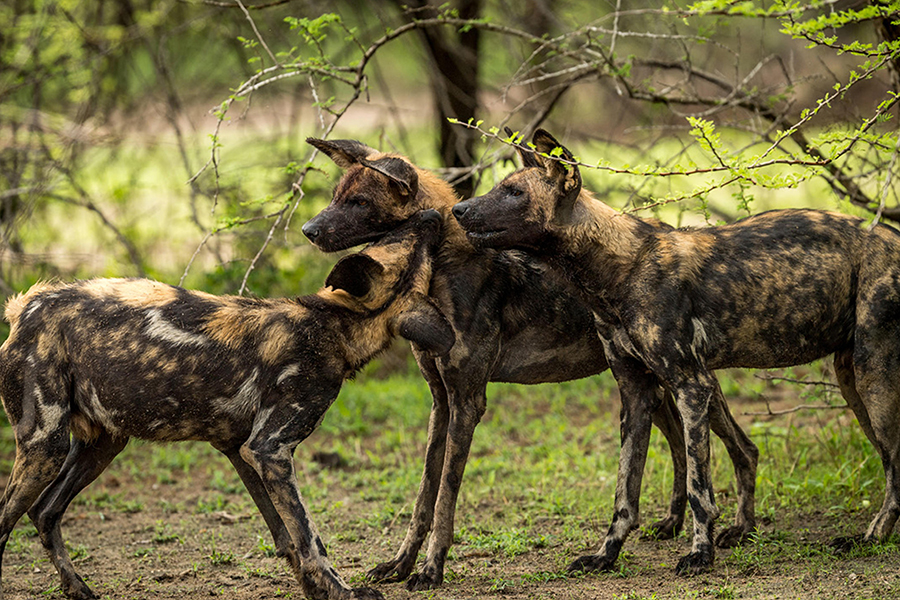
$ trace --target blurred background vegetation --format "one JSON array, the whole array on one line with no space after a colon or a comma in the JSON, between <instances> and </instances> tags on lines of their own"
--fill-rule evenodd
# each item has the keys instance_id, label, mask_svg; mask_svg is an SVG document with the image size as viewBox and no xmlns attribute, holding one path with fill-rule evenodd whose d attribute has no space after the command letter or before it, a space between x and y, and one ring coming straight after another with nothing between
<instances>
[{"instance_id":1,"label":"blurred background vegetation","mask_svg":"<svg viewBox=\"0 0 900 600\"><path fill-rule=\"evenodd\" d=\"M516 166L500 129L507 125L527 136L539 125L549 129L585 163L587 186L615 206L678 224L723 223L770 207L809 206L857 212L886 221L897 219L897 66L897 0L725 1L454 0L445 4L396 0L154 0L91 3L78 0L13 0L0 8L0 295L23 289L38 279L145 275L218 293L286 295L315 292L336 257L323 256L302 239L299 226L327 203L338 171L303 142L305 136L355 138L380 149L400 151L451 180L462 198L487 188Z\"/></svg>"}]
</instances>

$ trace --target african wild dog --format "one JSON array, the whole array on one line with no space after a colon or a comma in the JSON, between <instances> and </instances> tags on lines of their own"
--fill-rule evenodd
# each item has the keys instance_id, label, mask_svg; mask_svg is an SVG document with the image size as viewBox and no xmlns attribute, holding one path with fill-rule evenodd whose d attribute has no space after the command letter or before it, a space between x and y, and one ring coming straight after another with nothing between
<instances>
[{"instance_id":1,"label":"african wild dog","mask_svg":"<svg viewBox=\"0 0 900 600\"><path fill-rule=\"evenodd\" d=\"M896 420L900 397L900 236L894 229L880 225L869 231L862 220L836 213L807 210L771 211L722 227L662 231L633 216L612 209L581 188L581 178L570 153L540 129L532 137L538 153L560 152L569 165L520 149L527 167L510 175L487 194L459 204L452 210L472 241L481 247L524 249L547 260L557 274L592 305L611 367L621 387L623 442L613 522L599 554L578 559L570 568L574 570L611 569L635 517L650 426L649 408L657 402L645 375L648 371L674 395L684 421L688 464L688 492L694 519L693 550L676 565L679 573L697 573L711 568L713 562L712 527L719 512L715 504L709 466L709 424L719 418L714 408L724 400L713 370L726 367L772 368L800 364L834 353L834 366L842 392L881 457L887 478L884 504L863 536L866 542L888 537L900 513L900 432Z\"/></svg>"},{"instance_id":2,"label":"african wild dog","mask_svg":"<svg viewBox=\"0 0 900 600\"><path fill-rule=\"evenodd\" d=\"M296 446L316 428L345 380L387 346L396 333L439 355L448 352L454 341L452 329L427 295L432 253L438 236L439 214L424 210L378 243L338 261L319 293L294 299L261 299L216 296L141 279L101 279L70 283L40 284L7 302L6 315L13 327L0 352L0 395L16 436L17 455L0 509L0 556L15 523L27 511L37 528L42 543L61 576L64 594L82 600L96 597L74 569L60 534L60 521L69 502L104 470L132 436L153 441L206 440L226 455L237 470L270 529L279 553L286 556L306 595L311 598L381 598L381 594L368 588L349 589L330 565L323 544L298 491L292 456Z\"/></svg>"},{"instance_id":3,"label":"african wild dog","mask_svg":"<svg viewBox=\"0 0 900 600\"><path fill-rule=\"evenodd\" d=\"M488 380L531 384L575 379L601 372L608 367L589 308L546 276L544 265L522 252L475 249L466 240L463 231L449 213L457 199L450 186L427 171L417 168L401 155L381 153L353 140L308 140L346 171L336 187L331 204L302 228L311 241L325 251L339 250L380 238L415 211L433 207L444 216L440 247L436 255L429 293L453 324L457 342L448 358L435 358L412 347L433 396L424 471L411 522L397 556L369 571L373 580L402 580L412 574L418 552L432 526L433 530L423 568L407 582L408 589L425 589L441 585L445 559L452 542L454 510L474 430L484 412ZM715 424L717 434L723 437L736 467L741 504L735 527L725 530L718 540L724 545L734 545L755 527L753 504L757 449L723 410L723 419ZM667 516L650 527L661 537L671 538L681 530L686 502L684 445L681 423L672 399L661 397L653 419L667 438L672 452L675 475L672 498Z\"/></svg>"}]
</instances>

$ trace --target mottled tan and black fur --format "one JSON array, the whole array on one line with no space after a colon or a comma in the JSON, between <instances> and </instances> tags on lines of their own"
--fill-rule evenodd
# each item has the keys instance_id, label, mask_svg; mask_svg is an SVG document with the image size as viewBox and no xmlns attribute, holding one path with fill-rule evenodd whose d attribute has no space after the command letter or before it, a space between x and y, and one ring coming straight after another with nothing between
<instances>
[{"instance_id":1,"label":"mottled tan and black fur","mask_svg":"<svg viewBox=\"0 0 900 600\"><path fill-rule=\"evenodd\" d=\"M432 588L442 583L446 555L452 543L455 506L474 430L485 410L487 381L502 381L529 384L576 379L606 370L607 363L590 308L546 274L546 265L522 252L474 248L449 212L458 200L448 184L396 154L382 153L353 140L320 140L308 139L346 171L336 186L331 204L302 228L311 241L325 251L335 251L380 238L415 211L432 207L444 216L440 246L434 264L429 294L451 320L458 341L448 358L435 358L412 348L433 395L424 470L411 522L396 557L375 567L368 576L376 580L401 580L408 577L409 590ZM660 537L672 537L681 530L686 503L685 462L682 426L672 399L661 395L653 419L670 443L676 477L668 515L648 528ZM717 429L734 455L739 481L755 481L756 449L728 416ZM741 486L742 509L736 526L723 533L721 543L730 545L742 539L753 527L753 486ZM421 572L413 574L416 557L430 529L432 533ZM654 394L660 391L654 379L647 379Z\"/></svg>"},{"instance_id":2,"label":"mottled tan and black fur","mask_svg":"<svg viewBox=\"0 0 900 600\"><path fill-rule=\"evenodd\" d=\"M623 443L614 519L599 555L581 557L572 569L611 569L635 514L650 425L649 411L656 399L635 383L649 372L674 395L684 422L688 465L687 488L694 519L693 549L677 566L678 573L696 573L710 568L713 562L712 529L719 512L714 500L709 465L709 426L718 420L722 393L712 371L727 367L773 368L801 364L833 353L836 373L844 396L881 457L887 478L884 503L863 537L865 541L882 540L890 534L900 513L900 428L897 423L900 398L900 234L882 224L869 231L860 219L836 213L810 210L786 210L763 213L726 226L698 229L660 230L635 217L615 211L582 190L577 166L529 154L529 167L513 173L484 196L458 204L453 211L474 244L495 248L521 248L544 258L564 280L592 306L611 367L621 387L623 404ZM544 155L562 149L562 158L571 161L572 155L544 131L537 131L532 142Z\"/></svg>"},{"instance_id":3,"label":"mottled tan and black fur","mask_svg":"<svg viewBox=\"0 0 900 600\"><path fill-rule=\"evenodd\" d=\"M338 262L319 293L294 299L260 299L216 296L142 279L106 279L38 285L7 302L6 317L11 323L11 334L0 350L0 396L16 437L16 459L0 507L0 556L15 523L27 511L37 528L42 543L61 576L63 593L78 600L95 596L75 571L60 534L60 521L69 502L104 470L132 436L153 441L206 440L229 457L269 526L279 553L285 555L309 598L378 598L380 594L368 588L349 589L330 565L323 546L298 491L292 457L295 447L316 428L345 380L388 345L394 335L402 335L428 351L444 355L453 344L453 330L425 293L430 280L431 258L438 232L439 214L423 210L380 242Z\"/></svg>"}]
</instances>

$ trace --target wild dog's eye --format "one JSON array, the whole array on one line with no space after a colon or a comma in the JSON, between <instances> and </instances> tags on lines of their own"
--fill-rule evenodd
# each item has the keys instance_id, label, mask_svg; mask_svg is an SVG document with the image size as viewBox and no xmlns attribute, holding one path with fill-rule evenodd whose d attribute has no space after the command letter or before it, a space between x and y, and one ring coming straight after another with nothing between
<instances>
[{"instance_id":1,"label":"wild dog's eye","mask_svg":"<svg viewBox=\"0 0 900 600\"><path fill-rule=\"evenodd\" d=\"M509 191L510 195L514 197L518 197L522 195L523 193L524 192L520 189L516 188L510 188Z\"/></svg>"}]
</instances>

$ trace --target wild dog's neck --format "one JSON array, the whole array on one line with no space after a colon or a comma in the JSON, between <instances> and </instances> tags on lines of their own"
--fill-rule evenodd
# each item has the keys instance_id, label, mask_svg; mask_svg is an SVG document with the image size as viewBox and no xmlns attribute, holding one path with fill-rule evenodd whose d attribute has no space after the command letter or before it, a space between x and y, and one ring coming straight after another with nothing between
<instances>
[{"instance_id":1,"label":"wild dog's neck","mask_svg":"<svg viewBox=\"0 0 900 600\"><path fill-rule=\"evenodd\" d=\"M622 213L595 199L589 192L583 191L576 202L569 220L565 223L551 226L552 246L550 261L556 264L581 292L593 298L613 300L636 259L641 245L653 227L640 220Z\"/></svg>"},{"instance_id":2,"label":"wild dog's neck","mask_svg":"<svg viewBox=\"0 0 900 600\"><path fill-rule=\"evenodd\" d=\"M433 209L438 211L442 218L441 247L451 245L455 247L471 247L467 240L463 229L452 215L451 211L454 205L460 201L450 184L429 171L417 169L419 177L419 192L416 199L418 209Z\"/></svg>"}]
</instances>

